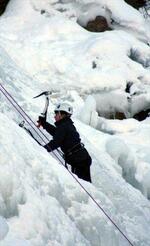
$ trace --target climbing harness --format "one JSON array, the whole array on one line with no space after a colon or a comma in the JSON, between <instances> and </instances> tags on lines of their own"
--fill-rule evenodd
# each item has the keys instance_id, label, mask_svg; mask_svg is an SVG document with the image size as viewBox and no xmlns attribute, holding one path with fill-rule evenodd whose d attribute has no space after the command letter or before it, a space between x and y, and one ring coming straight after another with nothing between
<instances>
[{"instance_id":1,"label":"climbing harness","mask_svg":"<svg viewBox=\"0 0 150 246\"><path fill-rule=\"evenodd\" d=\"M36 125L32 120L19 105L16 101L11 95L0 82L0 90L2 93L7 99L10 103L22 117L31 127L45 144L46 144L46 138L48 141L48 139L45 135ZM99 204L93 197L85 188L79 181L72 173L68 168L67 170L74 179L80 186L91 199L97 206L105 215L116 228L120 233L128 242L131 246L135 246L128 238L125 234L111 218ZM50 154L53 154L58 160L60 164L64 165L62 161L58 155L52 151L51 150ZM44 138L42 137L45 137L45 140Z\"/></svg>"},{"instance_id":2,"label":"climbing harness","mask_svg":"<svg viewBox=\"0 0 150 246\"><path fill-rule=\"evenodd\" d=\"M68 157L72 155L73 154L77 153L79 151L84 148L84 144L82 143L77 143L77 144L73 146L73 147L69 149L65 155Z\"/></svg>"}]
</instances>

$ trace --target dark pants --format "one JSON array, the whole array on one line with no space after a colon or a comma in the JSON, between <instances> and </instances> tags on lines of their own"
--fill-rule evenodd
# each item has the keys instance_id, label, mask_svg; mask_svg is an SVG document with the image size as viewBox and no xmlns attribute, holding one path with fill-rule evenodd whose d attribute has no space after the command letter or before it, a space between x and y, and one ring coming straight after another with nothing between
<instances>
[{"instance_id":1,"label":"dark pants","mask_svg":"<svg viewBox=\"0 0 150 246\"><path fill-rule=\"evenodd\" d=\"M91 181L90 168L91 163L91 159L90 157L85 160L75 164L75 162L72 167L72 172L78 176L80 178L86 181L91 182L93 181Z\"/></svg>"}]
</instances>

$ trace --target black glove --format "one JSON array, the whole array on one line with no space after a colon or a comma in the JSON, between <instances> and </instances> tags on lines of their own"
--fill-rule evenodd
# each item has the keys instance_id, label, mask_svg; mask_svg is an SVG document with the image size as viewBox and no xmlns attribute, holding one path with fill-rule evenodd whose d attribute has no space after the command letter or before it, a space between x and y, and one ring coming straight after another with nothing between
<instances>
[{"instance_id":1,"label":"black glove","mask_svg":"<svg viewBox=\"0 0 150 246\"><path fill-rule=\"evenodd\" d=\"M49 144L47 144L43 146L47 151L47 152L51 152L52 150Z\"/></svg>"},{"instance_id":2,"label":"black glove","mask_svg":"<svg viewBox=\"0 0 150 246\"><path fill-rule=\"evenodd\" d=\"M37 122L40 126L44 127L46 123L46 118L41 116L40 115Z\"/></svg>"}]
</instances>

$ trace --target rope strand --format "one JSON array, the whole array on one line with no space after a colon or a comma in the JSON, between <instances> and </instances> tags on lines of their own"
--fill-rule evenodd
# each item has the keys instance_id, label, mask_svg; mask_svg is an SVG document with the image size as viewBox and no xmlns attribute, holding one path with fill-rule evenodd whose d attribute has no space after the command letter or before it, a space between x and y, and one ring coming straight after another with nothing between
<instances>
[{"instance_id":1,"label":"rope strand","mask_svg":"<svg viewBox=\"0 0 150 246\"><path fill-rule=\"evenodd\" d=\"M2 93L8 100L17 111L23 118L32 128L34 130L44 143L45 143L45 141L38 132L40 130L35 124L32 120L24 111L18 104L15 100L8 92L0 82L1 89L0 87L0 90ZM93 197L85 188L73 174L69 169L66 169L74 179L85 192L91 199L96 205L105 215L121 234L128 242L131 246L135 246L128 238L111 218L99 204ZM59 160L60 164L64 165L61 159L53 152L54 151L48 153L52 154L51 153ZM47 139L48 139L42 131L41 130L42 135ZM32 122L37 129L36 129L32 126L30 122ZM26 115L26 119L25 117Z\"/></svg>"},{"instance_id":2,"label":"rope strand","mask_svg":"<svg viewBox=\"0 0 150 246\"><path fill-rule=\"evenodd\" d=\"M22 116L24 119L24 117L19 111L20 109L28 120L29 118L30 122L35 126L33 127L26 119L26 121L36 133L41 139L46 145L46 143L47 142L43 141L43 138L42 139L38 132L39 131L44 138L45 136L46 140L50 141L49 140L49 138L44 134L40 128L39 129L35 123L22 108L12 96L5 88L0 82L0 85L5 92L5 94L7 94L11 99L17 106L17 107L12 103L15 108ZM57 148L57 152L62 156L63 156L63 153L59 150ZM1 90L3 94L4 94L2 90ZM8 97L6 98L10 101L8 98ZM17 108L18 106L19 110Z\"/></svg>"},{"instance_id":3,"label":"rope strand","mask_svg":"<svg viewBox=\"0 0 150 246\"><path fill-rule=\"evenodd\" d=\"M0 85L3 89L4 90L0 89L2 93L13 106L16 110L22 117L30 126L33 130L39 137L44 143L44 144L48 144L47 143L38 132L39 128L38 129L36 125L32 120L24 111L15 100L7 91L1 84L0 82ZM52 153L59 161L63 163L59 157L58 155L55 155L57 154L51 151L50 146L49 149ZM34 123L34 126L37 128L35 128L31 125L30 121ZM42 131L39 132L42 133L43 137L44 135L46 139L47 138L48 141L47 135L46 137ZM24 115L25 113L26 117ZM14 101L11 101L12 100Z\"/></svg>"}]
</instances>

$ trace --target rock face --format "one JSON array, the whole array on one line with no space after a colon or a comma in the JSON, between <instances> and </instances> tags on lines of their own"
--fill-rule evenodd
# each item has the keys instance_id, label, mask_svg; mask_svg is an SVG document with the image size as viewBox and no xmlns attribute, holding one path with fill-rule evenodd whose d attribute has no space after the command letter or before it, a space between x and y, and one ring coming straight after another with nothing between
<instances>
[{"instance_id":1,"label":"rock face","mask_svg":"<svg viewBox=\"0 0 150 246\"><path fill-rule=\"evenodd\" d=\"M10 0L0 0L0 14L1 16L4 12L7 5Z\"/></svg>"},{"instance_id":2,"label":"rock face","mask_svg":"<svg viewBox=\"0 0 150 246\"><path fill-rule=\"evenodd\" d=\"M138 9L144 6L145 5L147 0L125 0L125 2L126 2L130 5L137 9Z\"/></svg>"},{"instance_id":3,"label":"rock face","mask_svg":"<svg viewBox=\"0 0 150 246\"><path fill-rule=\"evenodd\" d=\"M150 117L150 109L146 109L148 110L144 110L134 115L133 118L134 118L139 121L142 121L148 117Z\"/></svg>"},{"instance_id":4,"label":"rock face","mask_svg":"<svg viewBox=\"0 0 150 246\"><path fill-rule=\"evenodd\" d=\"M111 113L111 112L106 115L108 116L104 116L105 118L110 119L115 119L122 120L127 118L123 112L115 112Z\"/></svg>"},{"instance_id":5,"label":"rock face","mask_svg":"<svg viewBox=\"0 0 150 246\"><path fill-rule=\"evenodd\" d=\"M108 30L112 30L111 29L109 26L107 21L105 17L101 16L98 16L95 18L96 19L88 22L86 27L84 28L87 29L88 31L95 32L103 32Z\"/></svg>"}]
</instances>

